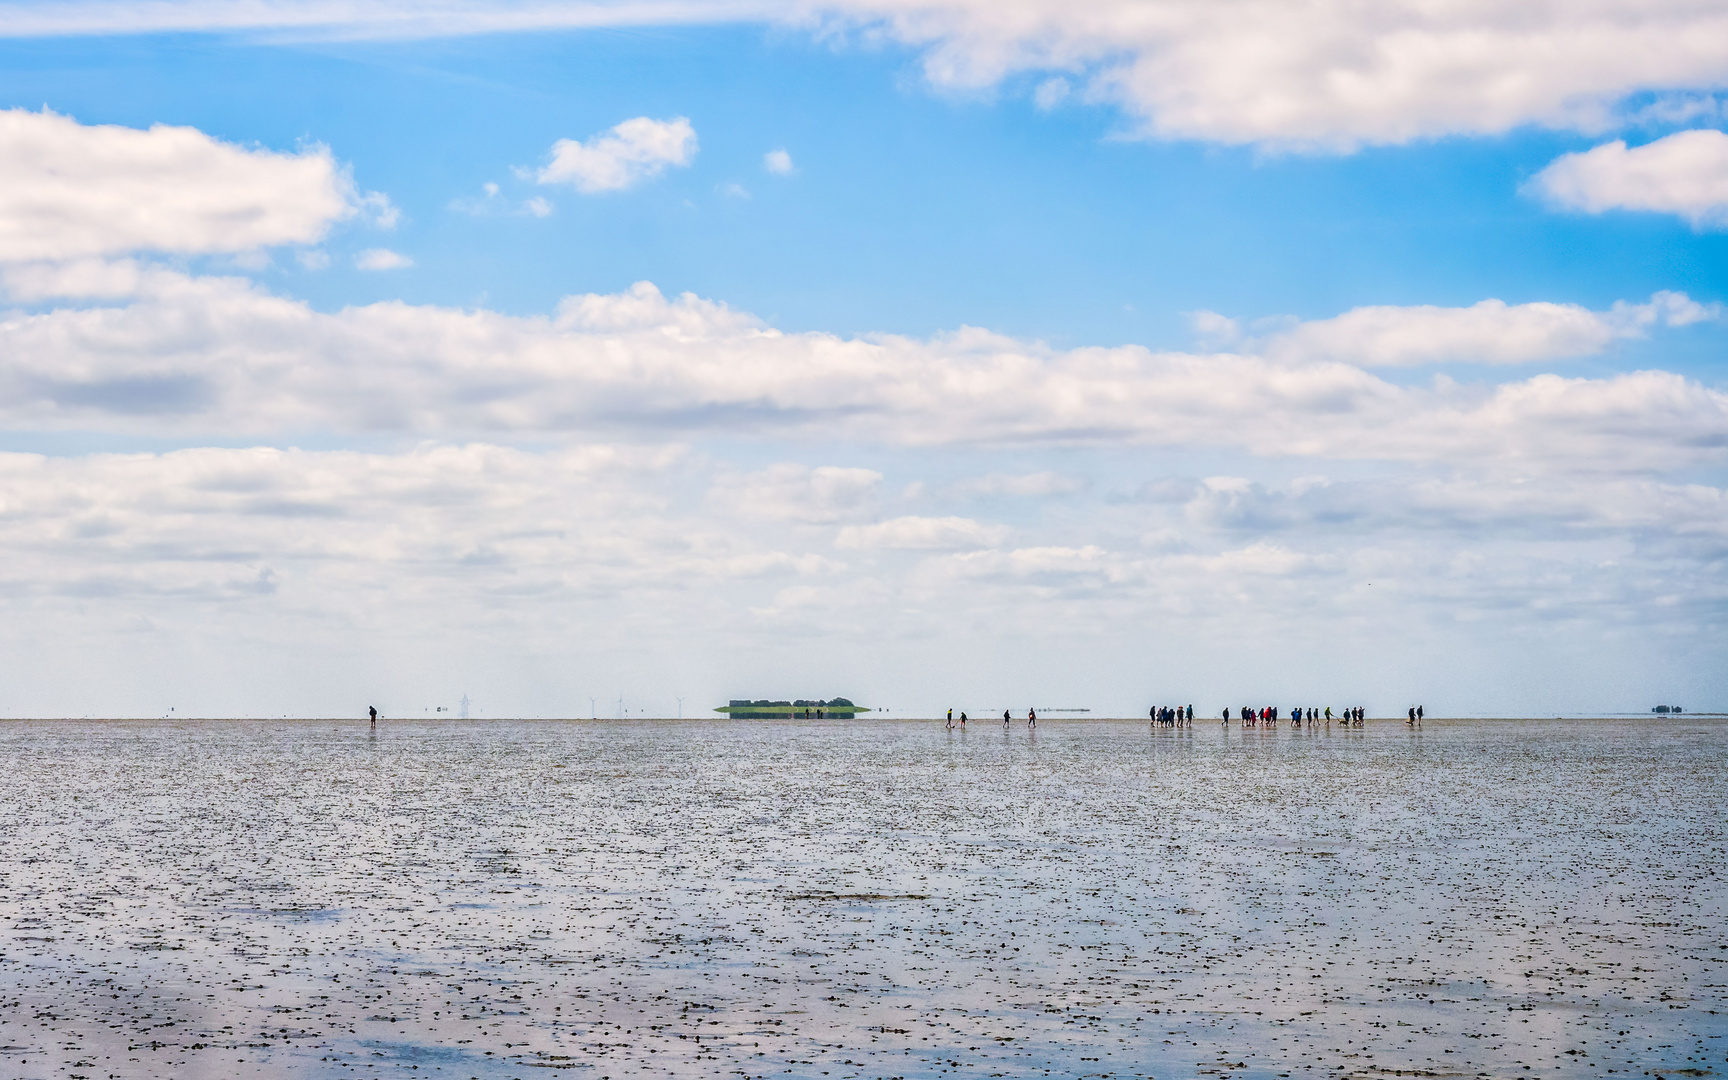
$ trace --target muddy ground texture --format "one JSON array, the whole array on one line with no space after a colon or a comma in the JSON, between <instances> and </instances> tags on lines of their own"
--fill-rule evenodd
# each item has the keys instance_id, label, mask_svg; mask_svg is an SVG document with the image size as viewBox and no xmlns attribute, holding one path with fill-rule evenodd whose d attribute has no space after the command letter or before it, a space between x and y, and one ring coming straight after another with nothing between
<instances>
[{"instance_id":1,"label":"muddy ground texture","mask_svg":"<svg viewBox=\"0 0 1728 1080\"><path fill-rule=\"evenodd\" d=\"M24 1078L449 1076L463 1078L620 1077L1477 1077L1728 1076L1728 928L1723 909L1728 847L1728 723L1682 720L1372 723L1362 730L1150 729L1144 721L1056 721L949 733L942 722L385 722L377 725L319 722L5 722L0 733L0 1076Z\"/></svg>"}]
</instances>

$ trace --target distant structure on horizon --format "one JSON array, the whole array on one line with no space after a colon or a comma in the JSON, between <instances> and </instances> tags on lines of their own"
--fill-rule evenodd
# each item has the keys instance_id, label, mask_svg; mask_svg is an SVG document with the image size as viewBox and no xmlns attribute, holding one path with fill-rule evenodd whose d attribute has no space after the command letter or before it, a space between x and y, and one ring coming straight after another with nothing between
<instances>
[{"instance_id":1,"label":"distant structure on horizon","mask_svg":"<svg viewBox=\"0 0 1728 1080\"><path fill-rule=\"evenodd\" d=\"M1660 705L1652 709L1652 713L1668 713L1679 714L1683 712L1682 708L1678 706Z\"/></svg>"},{"instance_id":2,"label":"distant structure on horizon","mask_svg":"<svg viewBox=\"0 0 1728 1080\"><path fill-rule=\"evenodd\" d=\"M829 700L760 700L732 699L728 706L715 708L715 712L726 714L735 719L840 718L849 719L862 712L871 711L866 707L858 706L846 698L837 697Z\"/></svg>"}]
</instances>

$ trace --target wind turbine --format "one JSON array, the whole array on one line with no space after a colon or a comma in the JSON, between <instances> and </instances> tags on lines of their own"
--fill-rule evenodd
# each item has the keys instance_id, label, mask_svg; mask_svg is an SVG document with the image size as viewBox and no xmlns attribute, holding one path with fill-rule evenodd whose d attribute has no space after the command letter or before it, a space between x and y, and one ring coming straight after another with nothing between
<instances>
[{"instance_id":1,"label":"wind turbine","mask_svg":"<svg viewBox=\"0 0 1728 1080\"><path fill-rule=\"evenodd\" d=\"M677 697L678 705L678 718L681 719L682 717L682 705L683 697Z\"/></svg>"}]
</instances>

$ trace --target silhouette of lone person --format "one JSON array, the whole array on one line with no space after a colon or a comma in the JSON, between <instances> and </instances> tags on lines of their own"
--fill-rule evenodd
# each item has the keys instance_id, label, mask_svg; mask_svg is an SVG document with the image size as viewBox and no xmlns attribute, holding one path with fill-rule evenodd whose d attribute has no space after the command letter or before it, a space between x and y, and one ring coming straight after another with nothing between
<instances>
[{"instance_id":1,"label":"silhouette of lone person","mask_svg":"<svg viewBox=\"0 0 1728 1080\"><path fill-rule=\"evenodd\" d=\"M378 714L376 707L369 706L370 722L375 725Z\"/></svg>"}]
</instances>

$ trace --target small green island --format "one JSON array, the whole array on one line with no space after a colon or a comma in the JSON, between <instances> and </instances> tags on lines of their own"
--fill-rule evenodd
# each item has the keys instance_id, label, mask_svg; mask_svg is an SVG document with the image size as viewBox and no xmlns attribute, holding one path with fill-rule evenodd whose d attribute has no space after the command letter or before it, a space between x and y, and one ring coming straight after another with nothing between
<instances>
[{"instance_id":1,"label":"small green island","mask_svg":"<svg viewBox=\"0 0 1728 1080\"><path fill-rule=\"evenodd\" d=\"M732 699L728 706L715 708L715 712L726 714L735 719L839 718L848 719L859 713L871 711L866 707L858 706L845 697L823 700L760 700Z\"/></svg>"}]
</instances>

